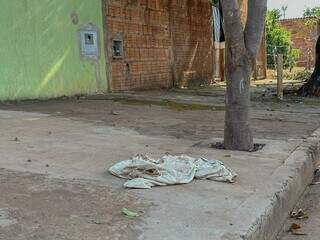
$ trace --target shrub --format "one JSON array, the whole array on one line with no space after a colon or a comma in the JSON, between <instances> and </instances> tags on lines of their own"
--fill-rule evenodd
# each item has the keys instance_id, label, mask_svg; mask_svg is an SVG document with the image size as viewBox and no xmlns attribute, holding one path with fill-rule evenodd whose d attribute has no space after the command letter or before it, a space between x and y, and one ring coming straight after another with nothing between
<instances>
[{"instance_id":1,"label":"shrub","mask_svg":"<svg viewBox=\"0 0 320 240\"><path fill-rule=\"evenodd\" d=\"M300 54L300 49L292 49L291 37L290 32L283 28L279 23L281 16L280 10L275 9L267 12L266 22L267 44L267 56L268 56L267 60L269 68L274 68L275 62L274 56L277 54L283 54L284 58L284 68L292 69L296 64L296 63L299 58Z\"/></svg>"}]
</instances>

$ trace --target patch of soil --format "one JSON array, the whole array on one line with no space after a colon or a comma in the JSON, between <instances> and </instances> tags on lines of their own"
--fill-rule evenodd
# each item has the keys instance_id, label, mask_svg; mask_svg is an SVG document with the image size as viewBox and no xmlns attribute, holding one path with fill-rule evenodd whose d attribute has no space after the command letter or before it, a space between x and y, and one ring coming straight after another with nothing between
<instances>
[{"instance_id":1,"label":"patch of soil","mask_svg":"<svg viewBox=\"0 0 320 240\"><path fill-rule=\"evenodd\" d=\"M0 239L11 240L53 240L57 239L61 240L100 239L108 240L127 239L138 239L140 233L136 228L142 223L142 219L149 206L135 196L125 191L111 189L107 187L99 186L89 183L70 180L49 179L42 175L27 173L20 173L4 170L0 170L0 190L1 194L0 203L0 208L4 209L7 217L2 222L8 223L0 227ZM138 212L142 216L131 220L123 216L121 212L122 208L127 208Z\"/></svg>"},{"instance_id":2,"label":"patch of soil","mask_svg":"<svg viewBox=\"0 0 320 240\"><path fill-rule=\"evenodd\" d=\"M170 100L155 101L151 100L133 100L128 101L119 99L111 100L86 100L68 99L44 101L24 101L17 103L0 104L0 110L21 111L45 113L58 117L63 117L78 121L92 122L98 125L105 125L115 127L132 129L143 135L154 136L166 136L197 141L201 141L212 138L222 138L224 126L224 113L222 103L225 99L221 97L204 97L196 101L204 104L193 103L189 98L191 96L183 97L179 95L179 99L187 101L189 99L190 104L177 103ZM279 101L274 98L269 97L263 98L259 97L257 100L252 102L251 117L251 127L255 138L282 139L297 138L312 133L319 126L320 120L320 111L318 107L320 102L314 99L305 99L302 101L296 98L289 99L286 96L286 101ZM214 105L208 107L209 103Z\"/></svg>"}]
</instances>

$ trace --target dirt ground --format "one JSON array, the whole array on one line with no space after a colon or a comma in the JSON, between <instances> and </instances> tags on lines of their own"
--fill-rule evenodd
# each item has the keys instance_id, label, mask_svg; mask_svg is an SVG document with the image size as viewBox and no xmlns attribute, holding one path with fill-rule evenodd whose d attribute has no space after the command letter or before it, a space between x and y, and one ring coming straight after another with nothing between
<instances>
[{"instance_id":1,"label":"dirt ground","mask_svg":"<svg viewBox=\"0 0 320 240\"><path fill-rule=\"evenodd\" d=\"M223 136L224 114L224 90L208 89L194 91L162 91L140 92L128 94L123 99L117 96L104 98L100 97L96 100L78 98L46 101L27 101L15 103L0 104L0 109L8 110L47 113L53 116L65 117L79 121L88 121L100 125L133 129L143 135L156 136L171 136L179 139L202 140L210 138ZM273 96L272 87L261 86L254 89L251 114L253 134L257 138L286 139L307 136L319 126L320 120L320 101L316 99L302 99L290 96L283 101L279 101ZM137 96L144 96L137 100Z\"/></svg>"},{"instance_id":2,"label":"dirt ground","mask_svg":"<svg viewBox=\"0 0 320 240\"><path fill-rule=\"evenodd\" d=\"M95 184L84 182L47 178L43 175L10 171L2 169L0 171L0 239L7 240L69 240L73 239L86 240L91 239L104 240L108 239L112 240L119 239L137 239L138 232L132 228L133 224L137 226L138 219L132 220L128 219L121 214L121 210L125 206L130 209L134 209L142 214L148 207L132 195Z\"/></svg>"},{"instance_id":3,"label":"dirt ground","mask_svg":"<svg viewBox=\"0 0 320 240\"><path fill-rule=\"evenodd\" d=\"M101 131L118 130L122 133L133 131L138 141L131 146L120 143L117 145L130 148L123 156L136 150L135 146L152 149L144 142L170 139L170 143L179 141L183 142L176 149L186 149L183 145L187 142L189 151L211 154L210 150L189 150L193 144L213 138L221 138L223 134L224 106L224 89L197 89L195 90L157 91L105 95L45 101L28 101L4 103L0 105L0 110L48 114L48 124L45 125L46 116L40 118L41 129L37 127L37 117L23 116L21 121L34 128L30 133L30 128L21 144L16 144L24 134L24 126L19 125L17 129L9 129L5 135L0 136L8 141L7 145L17 155L3 154L14 161L28 161L26 154L52 157L50 165L60 157L65 166L75 168L83 163L67 163L67 157L74 156L81 158L78 147L82 146L94 151L88 136L78 136L82 126L95 126L95 131L101 127ZM68 240L107 239L139 239L145 222L140 218L129 220L121 214L121 208L127 207L139 212L143 215L148 212L151 203L129 191L121 191L117 184L113 187L102 186L100 182L50 177L45 174L34 173L31 165L25 162L18 168L24 171L7 170L10 159L2 161L0 168L0 240L43 240L64 239ZM320 126L320 102L314 98L305 100L294 97L288 97L283 101L276 100L267 86L254 89L251 117L255 139L290 141L290 139L299 142ZM180 188L179 199L189 199L191 203L205 201L193 195L195 187L207 198L209 188L223 194L211 196L227 202L228 197L224 196L226 189L231 196L231 187L236 189L235 195L239 195L239 199L229 204L236 208L244 198L242 189L238 186L207 185L203 183ZM279 149L286 153L273 161L262 163L256 161L258 154L248 157L239 153L234 156L244 158L233 162L238 169L244 176L248 167L240 165L245 158L270 171L264 174L269 176L281 162L282 157L287 156L287 150ZM157 192L150 192L145 195L157 198L165 195L168 203L167 209L155 213L164 219L171 214L168 206L184 211L184 204L171 197L176 194L174 187ZM72 129L61 129L65 121L75 125L78 132L69 133L77 142L72 143L68 153L59 152L63 144L67 145L69 135L64 135L63 131L76 131ZM208 212L215 211L210 204L218 199L210 199L198 206L208 218L205 222L213 221ZM260 181L253 183L244 177L240 182L246 187L247 195L253 194ZM184 233L189 234L193 231L190 227L191 222L185 225L182 221L177 229L167 229L177 234ZM99 148L103 149L104 138L99 136L104 132L95 132L95 139L99 139ZM154 143L154 148L163 151L170 149L163 144ZM55 126L60 132L52 132L55 119L62 119L60 125ZM45 168L46 159L40 159L34 166ZM46 149L32 149L40 141L44 142ZM227 159L232 155L216 152L216 156ZM159 223L155 218L153 226L162 225L166 231L166 223ZM264 160L273 154L270 149L263 156ZM7 115L0 115L0 121L6 122ZM33 131L39 139L31 139ZM225 215L225 210L221 207L221 216ZM108 177L109 184L116 181ZM17 127L18 119L16 123L12 123L12 127ZM146 139L139 140L139 136L146 137ZM55 136L60 142L54 143ZM46 140L51 134L52 140ZM232 221L227 227L233 227ZM252 178L255 173L248 173ZM83 160L92 156L84 156ZM162 231L159 227L159 237ZM289 143L292 148L296 145ZM12 133L21 135L9 135ZM52 143L52 149L48 148ZM201 220L195 219L201 224ZM221 228L227 225L223 223ZM220 232L218 227L215 231ZM1 151L6 150L0 147ZM89 174L92 169L88 169Z\"/></svg>"}]
</instances>

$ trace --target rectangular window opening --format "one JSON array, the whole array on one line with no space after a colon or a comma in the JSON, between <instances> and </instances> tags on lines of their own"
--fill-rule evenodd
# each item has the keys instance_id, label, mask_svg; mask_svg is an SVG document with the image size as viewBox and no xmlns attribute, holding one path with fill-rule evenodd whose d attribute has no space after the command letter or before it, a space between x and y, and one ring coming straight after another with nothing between
<instances>
[{"instance_id":1,"label":"rectangular window opening","mask_svg":"<svg viewBox=\"0 0 320 240\"><path fill-rule=\"evenodd\" d=\"M85 44L90 45L94 45L94 35L90 33L85 33Z\"/></svg>"},{"instance_id":2,"label":"rectangular window opening","mask_svg":"<svg viewBox=\"0 0 320 240\"><path fill-rule=\"evenodd\" d=\"M113 57L116 58L123 58L123 41L118 39L114 39L113 41L112 39L112 43Z\"/></svg>"}]
</instances>

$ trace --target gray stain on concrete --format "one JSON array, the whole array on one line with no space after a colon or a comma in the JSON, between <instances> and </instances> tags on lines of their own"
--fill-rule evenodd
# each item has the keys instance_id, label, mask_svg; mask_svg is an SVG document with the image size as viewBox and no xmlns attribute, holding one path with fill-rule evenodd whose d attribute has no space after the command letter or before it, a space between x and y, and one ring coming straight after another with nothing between
<instances>
[{"instance_id":1,"label":"gray stain on concrete","mask_svg":"<svg viewBox=\"0 0 320 240\"><path fill-rule=\"evenodd\" d=\"M17 223L17 220L11 217L10 214L9 210L5 209L1 209L0 207L0 228L5 227L7 227L13 225Z\"/></svg>"}]
</instances>

